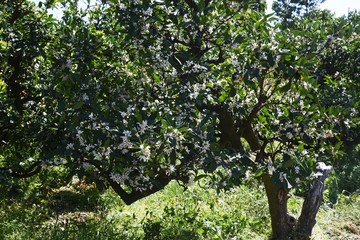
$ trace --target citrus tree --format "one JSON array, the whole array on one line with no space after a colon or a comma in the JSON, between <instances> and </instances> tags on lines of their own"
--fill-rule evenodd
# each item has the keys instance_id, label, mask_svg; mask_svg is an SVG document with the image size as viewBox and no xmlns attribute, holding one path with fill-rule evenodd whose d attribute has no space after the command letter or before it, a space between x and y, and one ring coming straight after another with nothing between
<instances>
[{"instance_id":1,"label":"citrus tree","mask_svg":"<svg viewBox=\"0 0 360 240\"><path fill-rule=\"evenodd\" d=\"M326 1L324 0L275 0L272 4L272 8L275 13L282 21L283 27L289 27L296 18L296 17L306 15L314 9L320 4Z\"/></svg>"},{"instance_id":2,"label":"citrus tree","mask_svg":"<svg viewBox=\"0 0 360 240\"><path fill-rule=\"evenodd\" d=\"M335 49L342 46L332 44L332 21L336 21L330 14L326 20L304 18L291 29L280 29L281 24L269 15L264 15L262 1L185 0L181 1L159 0L91 1L86 9L80 9L76 1L47 1L36 6L24 0L2 2L1 24L0 145L1 172L3 176L23 178L39 173L42 169L61 165L79 176L95 176L97 181L109 186L128 204L163 189L172 179L189 184L209 174L218 174L213 183L223 189L241 182L241 178L252 176L263 182L268 199L274 239L287 239L290 234L305 239L310 236L322 198L324 180L331 170L329 159L341 154L341 145L348 132L358 127L358 72L332 74L324 69ZM302 192L305 199L301 215L298 220L287 212L288 194L292 188ZM336 35L337 41L344 41L355 50L358 39L355 23ZM61 20L54 19L45 10L56 2L65 9ZM339 97L343 104L336 102Z\"/></svg>"}]
</instances>

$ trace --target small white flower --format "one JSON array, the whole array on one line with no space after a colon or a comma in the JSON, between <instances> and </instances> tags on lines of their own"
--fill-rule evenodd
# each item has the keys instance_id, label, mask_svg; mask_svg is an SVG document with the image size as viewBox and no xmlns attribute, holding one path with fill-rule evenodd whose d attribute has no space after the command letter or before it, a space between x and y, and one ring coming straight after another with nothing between
<instances>
[{"instance_id":1,"label":"small white flower","mask_svg":"<svg viewBox=\"0 0 360 240\"><path fill-rule=\"evenodd\" d=\"M127 137L131 137L131 132L129 130L125 130L123 131L124 137L129 138Z\"/></svg>"},{"instance_id":2,"label":"small white flower","mask_svg":"<svg viewBox=\"0 0 360 240\"><path fill-rule=\"evenodd\" d=\"M271 164L268 165L268 170L270 174L274 173L276 171L275 167Z\"/></svg>"},{"instance_id":3,"label":"small white flower","mask_svg":"<svg viewBox=\"0 0 360 240\"><path fill-rule=\"evenodd\" d=\"M245 179L250 179L251 173L251 171L247 170L245 173Z\"/></svg>"},{"instance_id":4,"label":"small white flower","mask_svg":"<svg viewBox=\"0 0 360 240\"><path fill-rule=\"evenodd\" d=\"M288 139L292 139L293 138L293 134L291 132L287 132L286 136Z\"/></svg>"},{"instance_id":5,"label":"small white flower","mask_svg":"<svg viewBox=\"0 0 360 240\"><path fill-rule=\"evenodd\" d=\"M74 143L68 143L66 147L67 150L72 149L74 149Z\"/></svg>"},{"instance_id":6,"label":"small white flower","mask_svg":"<svg viewBox=\"0 0 360 240\"><path fill-rule=\"evenodd\" d=\"M210 149L210 145L209 141L206 141L204 142L202 148L203 146L203 152L205 152L209 150Z\"/></svg>"},{"instance_id":7,"label":"small white flower","mask_svg":"<svg viewBox=\"0 0 360 240\"><path fill-rule=\"evenodd\" d=\"M83 96L83 100L86 101L90 100L89 99L88 95L85 93Z\"/></svg>"},{"instance_id":8,"label":"small white flower","mask_svg":"<svg viewBox=\"0 0 360 240\"><path fill-rule=\"evenodd\" d=\"M115 173L114 175L114 173L110 173L110 179L111 179L117 183L119 184L121 182L121 178L122 179L120 174L119 173Z\"/></svg>"},{"instance_id":9,"label":"small white flower","mask_svg":"<svg viewBox=\"0 0 360 240\"><path fill-rule=\"evenodd\" d=\"M144 10L144 14L148 16L151 16L153 12L154 11L150 8L148 8L145 12Z\"/></svg>"},{"instance_id":10,"label":"small white flower","mask_svg":"<svg viewBox=\"0 0 360 240\"><path fill-rule=\"evenodd\" d=\"M324 131L326 132L324 133L326 138L332 138L334 135L332 131L333 130L328 129Z\"/></svg>"},{"instance_id":11,"label":"small white flower","mask_svg":"<svg viewBox=\"0 0 360 240\"><path fill-rule=\"evenodd\" d=\"M239 66L240 63L239 62L237 59L234 59L231 61L234 66Z\"/></svg>"},{"instance_id":12,"label":"small white flower","mask_svg":"<svg viewBox=\"0 0 360 240\"><path fill-rule=\"evenodd\" d=\"M69 58L66 62L66 67L70 69L72 66L72 60L70 59Z\"/></svg>"},{"instance_id":13,"label":"small white flower","mask_svg":"<svg viewBox=\"0 0 360 240\"><path fill-rule=\"evenodd\" d=\"M85 169L83 170L87 170L90 169L91 165L89 163L85 162L81 164L83 165L81 166Z\"/></svg>"},{"instance_id":14,"label":"small white flower","mask_svg":"<svg viewBox=\"0 0 360 240\"><path fill-rule=\"evenodd\" d=\"M166 175L170 175L175 172L176 169L174 165L170 165L169 168L168 168L166 173L168 174Z\"/></svg>"},{"instance_id":15,"label":"small white flower","mask_svg":"<svg viewBox=\"0 0 360 240\"><path fill-rule=\"evenodd\" d=\"M146 146L146 148L142 143L140 146L140 152L141 154L140 159L145 162L148 162L150 158L151 153L150 146Z\"/></svg>"},{"instance_id":16,"label":"small white flower","mask_svg":"<svg viewBox=\"0 0 360 240\"><path fill-rule=\"evenodd\" d=\"M138 123L138 124L140 128L140 131L139 129L140 134L144 134L147 129L149 128L148 125L147 121L145 120L140 123Z\"/></svg>"},{"instance_id":17,"label":"small white flower","mask_svg":"<svg viewBox=\"0 0 360 240\"><path fill-rule=\"evenodd\" d=\"M279 176L279 180L282 182L284 182L284 180L286 177L286 173L282 172L280 172Z\"/></svg>"},{"instance_id":18,"label":"small white flower","mask_svg":"<svg viewBox=\"0 0 360 240\"><path fill-rule=\"evenodd\" d=\"M94 114L92 113L91 112L89 116L90 120L95 120Z\"/></svg>"},{"instance_id":19,"label":"small white flower","mask_svg":"<svg viewBox=\"0 0 360 240\"><path fill-rule=\"evenodd\" d=\"M124 118L129 114L125 112L120 112L121 116Z\"/></svg>"}]
</instances>

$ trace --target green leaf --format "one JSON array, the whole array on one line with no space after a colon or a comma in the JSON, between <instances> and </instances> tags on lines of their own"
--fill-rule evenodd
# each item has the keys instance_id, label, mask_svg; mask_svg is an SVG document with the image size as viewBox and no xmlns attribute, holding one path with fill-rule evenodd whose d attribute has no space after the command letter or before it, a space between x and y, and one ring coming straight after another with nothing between
<instances>
[{"instance_id":1,"label":"green leaf","mask_svg":"<svg viewBox=\"0 0 360 240\"><path fill-rule=\"evenodd\" d=\"M225 102L228 97L228 93L224 91L223 93L222 91L222 95L219 97L219 101L221 102Z\"/></svg>"},{"instance_id":2,"label":"green leaf","mask_svg":"<svg viewBox=\"0 0 360 240\"><path fill-rule=\"evenodd\" d=\"M342 148L343 143L344 142L340 141L337 143L336 144L334 147L335 150L340 150L341 146Z\"/></svg>"},{"instance_id":3,"label":"green leaf","mask_svg":"<svg viewBox=\"0 0 360 240\"><path fill-rule=\"evenodd\" d=\"M282 165L283 168L290 168L294 166L296 162L294 159L287 159L289 160L285 160L285 161Z\"/></svg>"},{"instance_id":4,"label":"green leaf","mask_svg":"<svg viewBox=\"0 0 360 240\"><path fill-rule=\"evenodd\" d=\"M111 140L110 138L107 138L104 143L104 148L108 148L110 146Z\"/></svg>"},{"instance_id":5,"label":"green leaf","mask_svg":"<svg viewBox=\"0 0 360 240\"><path fill-rule=\"evenodd\" d=\"M168 123L165 119L161 119L161 121L162 127L167 128L168 127Z\"/></svg>"},{"instance_id":6,"label":"green leaf","mask_svg":"<svg viewBox=\"0 0 360 240\"><path fill-rule=\"evenodd\" d=\"M292 81L289 81L288 83L279 89L280 94L281 93L288 92L290 90L292 83Z\"/></svg>"},{"instance_id":7,"label":"green leaf","mask_svg":"<svg viewBox=\"0 0 360 240\"><path fill-rule=\"evenodd\" d=\"M203 0L199 0L198 5L197 3L198 10L201 14L204 10L205 6L205 1Z\"/></svg>"},{"instance_id":8,"label":"green leaf","mask_svg":"<svg viewBox=\"0 0 360 240\"><path fill-rule=\"evenodd\" d=\"M75 103L74 108L76 110L81 108L84 104L84 102L82 101L78 101L80 102Z\"/></svg>"},{"instance_id":9,"label":"green leaf","mask_svg":"<svg viewBox=\"0 0 360 240\"><path fill-rule=\"evenodd\" d=\"M260 168L255 172L254 177L256 178L262 176L264 172L264 168Z\"/></svg>"}]
</instances>

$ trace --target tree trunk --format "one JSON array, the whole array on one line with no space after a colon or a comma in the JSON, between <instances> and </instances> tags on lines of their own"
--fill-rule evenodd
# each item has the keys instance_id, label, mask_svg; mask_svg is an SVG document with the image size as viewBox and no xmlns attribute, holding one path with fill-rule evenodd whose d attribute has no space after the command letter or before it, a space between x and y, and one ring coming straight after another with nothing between
<instances>
[{"instance_id":1,"label":"tree trunk","mask_svg":"<svg viewBox=\"0 0 360 240\"><path fill-rule=\"evenodd\" d=\"M323 198L324 182L330 172L331 172L332 168L331 166L326 166L324 163L320 162L316 164L316 170L315 177L304 200L304 201L300 217L298 223L296 227L295 234L297 240L305 240L309 239L312 233L312 230L316 222L316 216Z\"/></svg>"},{"instance_id":2,"label":"tree trunk","mask_svg":"<svg viewBox=\"0 0 360 240\"><path fill-rule=\"evenodd\" d=\"M296 218L288 213L287 205L289 189L280 188L271 182L271 175L267 174L262 176L262 180L265 186L271 218L272 234L272 239L277 240L286 240L290 239L303 240L308 240L312 234L312 230L316 222L315 219L323 198L324 182L328 175L332 171L332 166L326 166L324 163L320 162L316 164L316 171L314 175L314 179L311 184L308 192L304 200L300 217L299 218L298 223L296 223Z\"/></svg>"},{"instance_id":3,"label":"tree trunk","mask_svg":"<svg viewBox=\"0 0 360 240\"><path fill-rule=\"evenodd\" d=\"M267 174L262 177L263 182L265 186L269 207L271 217L272 235L272 239L281 240L289 239L289 235L292 229L295 224L295 217L288 214L287 203L289 190L279 188L270 180L271 176Z\"/></svg>"}]
</instances>

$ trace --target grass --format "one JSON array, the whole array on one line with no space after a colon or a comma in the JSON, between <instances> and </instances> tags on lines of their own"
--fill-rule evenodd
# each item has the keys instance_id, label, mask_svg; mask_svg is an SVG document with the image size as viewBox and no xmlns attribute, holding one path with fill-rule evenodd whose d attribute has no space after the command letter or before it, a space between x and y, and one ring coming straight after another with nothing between
<instances>
[{"instance_id":1,"label":"grass","mask_svg":"<svg viewBox=\"0 0 360 240\"><path fill-rule=\"evenodd\" d=\"M266 199L264 195L264 189L253 182L235 188L231 191L218 193L211 187L190 186L186 191L174 181L162 191L140 200L129 206L124 205L120 198L110 190L99 192L93 185L74 185L52 190L38 198L34 197L23 200L16 198L4 198L0 200L0 239L136 239L159 239L163 240L172 239L227 239L231 240L248 239L267 239L271 232ZM314 239L360 239L360 195L355 194L348 196L340 195L336 204L325 201L318 215L318 222L314 229ZM289 210L298 216L302 200L293 196L289 201Z\"/></svg>"},{"instance_id":2,"label":"grass","mask_svg":"<svg viewBox=\"0 0 360 240\"><path fill-rule=\"evenodd\" d=\"M326 205L321 208L318 218L318 224L315 229L315 236L319 235L318 239L327 239L332 240L341 239L345 239L360 240L360 198L358 194L354 194L349 196L341 195L339 199L337 204L332 208L326 206ZM321 236L325 236L325 238L320 238Z\"/></svg>"}]
</instances>

